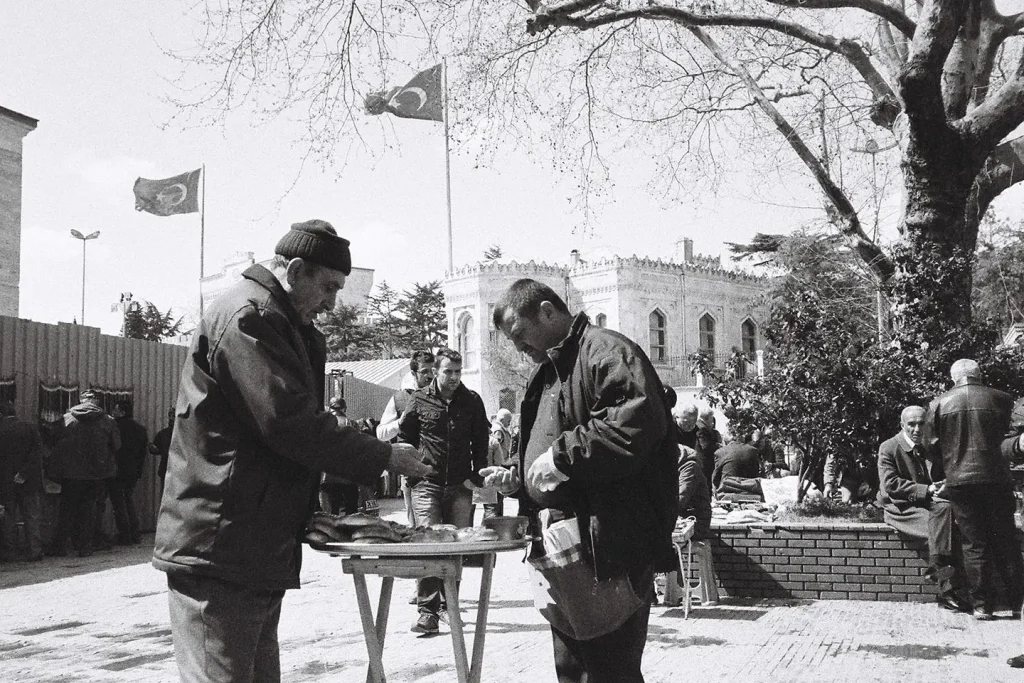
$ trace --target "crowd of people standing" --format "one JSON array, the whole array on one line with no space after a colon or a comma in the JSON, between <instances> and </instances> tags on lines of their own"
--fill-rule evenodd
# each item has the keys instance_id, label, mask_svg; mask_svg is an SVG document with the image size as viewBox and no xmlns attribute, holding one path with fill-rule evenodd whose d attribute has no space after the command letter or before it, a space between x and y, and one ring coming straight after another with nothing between
<instances>
[{"instance_id":1,"label":"crowd of people standing","mask_svg":"<svg viewBox=\"0 0 1024 683\"><path fill-rule=\"evenodd\" d=\"M18 417L13 402L0 403L0 478L0 500L2 524L0 528L0 561L24 560L39 561L46 555L63 556L73 550L83 557L91 555L94 550L140 544L141 534L134 496L148 455L159 453L159 447L150 442L146 428L133 418L133 405L127 401L116 402L109 416L102 406L99 392L84 389L79 396L79 403L70 407L52 436L52 445L48 448L37 425ZM46 485L47 480L59 485L56 519L49 525ZM105 531L108 500L116 531L113 537ZM48 538L44 539L44 530L49 528Z\"/></svg>"}]
</instances>

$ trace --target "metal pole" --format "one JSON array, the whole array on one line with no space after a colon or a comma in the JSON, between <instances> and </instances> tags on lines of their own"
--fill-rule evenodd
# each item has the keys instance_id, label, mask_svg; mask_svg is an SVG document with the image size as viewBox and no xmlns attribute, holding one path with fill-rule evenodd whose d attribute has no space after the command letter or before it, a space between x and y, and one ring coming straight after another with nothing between
<instances>
[{"instance_id":1,"label":"metal pole","mask_svg":"<svg viewBox=\"0 0 1024 683\"><path fill-rule=\"evenodd\" d=\"M87 240L83 239L82 242L83 255L82 262L82 281L81 304L81 324L85 326L85 316L84 312L85 308L85 298L86 276L86 246Z\"/></svg>"},{"instance_id":2,"label":"metal pole","mask_svg":"<svg viewBox=\"0 0 1024 683\"><path fill-rule=\"evenodd\" d=\"M204 254L205 232L205 180L206 176L205 169L205 163L202 166L202 191L201 214L200 249L200 276L199 287L200 309L200 318L204 313L204 299L203 295L202 284L205 272L204 269Z\"/></svg>"},{"instance_id":3,"label":"metal pole","mask_svg":"<svg viewBox=\"0 0 1024 683\"><path fill-rule=\"evenodd\" d=\"M445 139L445 154L447 217L448 259L448 273L453 272L453 241L451 195L450 158L448 93L447 80L447 61L443 59L442 64L443 86L443 112Z\"/></svg>"}]
</instances>

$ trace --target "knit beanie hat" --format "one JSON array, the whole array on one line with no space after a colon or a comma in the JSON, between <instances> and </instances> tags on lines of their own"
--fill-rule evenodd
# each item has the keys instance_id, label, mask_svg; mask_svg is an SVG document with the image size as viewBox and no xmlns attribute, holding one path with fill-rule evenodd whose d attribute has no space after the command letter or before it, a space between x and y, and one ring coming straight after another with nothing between
<instances>
[{"instance_id":1,"label":"knit beanie hat","mask_svg":"<svg viewBox=\"0 0 1024 683\"><path fill-rule=\"evenodd\" d=\"M314 219L290 225L290 230L280 239L275 248L275 253L288 258L302 258L317 264L349 275L351 271L351 258L349 248L349 241L339 237L331 224L322 220Z\"/></svg>"}]
</instances>

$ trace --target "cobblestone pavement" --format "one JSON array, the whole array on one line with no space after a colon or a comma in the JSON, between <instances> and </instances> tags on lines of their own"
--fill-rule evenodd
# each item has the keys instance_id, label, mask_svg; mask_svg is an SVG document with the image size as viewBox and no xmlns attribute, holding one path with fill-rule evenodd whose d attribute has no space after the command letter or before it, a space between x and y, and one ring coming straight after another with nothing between
<instances>
[{"instance_id":1,"label":"cobblestone pavement","mask_svg":"<svg viewBox=\"0 0 1024 683\"><path fill-rule=\"evenodd\" d=\"M683 681L857 681L974 681L980 682L1024 681L1024 672L1008 668L1006 658L1021 652L1022 625L1007 618L985 623L926 604L841 601L726 601L720 606L694 609L686 621L680 608L654 607L643 669L648 683ZM149 566L149 550L143 546L79 558L48 558L42 562L0 565L0 683L33 683L91 681L134 683L176 681L163 574ZM302 590L287 593L280 626L283 678L286 683L363 681L366 657L351 578L342 574L339 559L306 551ZM484 681L554 682L549 630L533 608L525 571L516 552L498 555L485 653ZM407 631L415 619L415 607L407 604L414 583L400 580L396 584L385 650L385 667L389 680L446 683L456 680L451 643L443 623L441 637L422 637ZM471 638L480 570L466 569L462 586L463 614ZM384 501L389 518L400 519L392 501ZM380 582L370 581L373 596Z\"/></svg>"}]
</instances>

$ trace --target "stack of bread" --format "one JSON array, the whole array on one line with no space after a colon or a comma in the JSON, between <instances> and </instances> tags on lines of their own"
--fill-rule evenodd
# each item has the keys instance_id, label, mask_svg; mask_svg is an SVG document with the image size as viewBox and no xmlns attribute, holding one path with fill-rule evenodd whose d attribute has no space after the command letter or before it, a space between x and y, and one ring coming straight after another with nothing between
<instances>
[{"instance_id":1,"label":"stack of bread","mask_svg":"<svg viewBox=\"0 0 1024 683\"><path fill-rule=\"evenodd\" d=\"M498 541L498 534L491 529L480 527L471 527L460 529L454 525L442 524L414 528L361 513L355 513L347 515L332 515L322 512L316 512L308 524L305 541L316 546L332 542L366 544L401 543L440 543Z\"/></svg>"}]
</instances>

